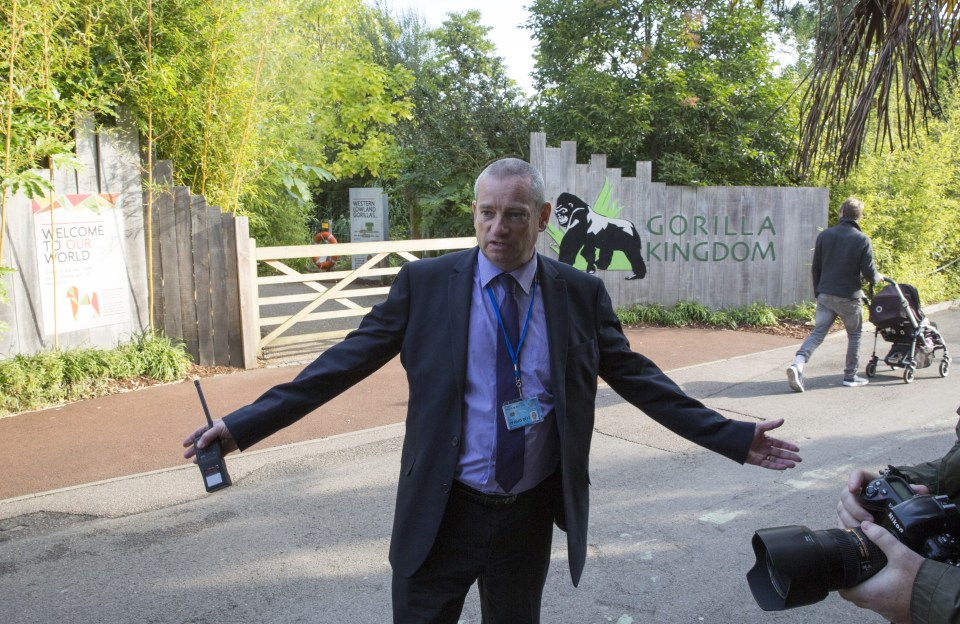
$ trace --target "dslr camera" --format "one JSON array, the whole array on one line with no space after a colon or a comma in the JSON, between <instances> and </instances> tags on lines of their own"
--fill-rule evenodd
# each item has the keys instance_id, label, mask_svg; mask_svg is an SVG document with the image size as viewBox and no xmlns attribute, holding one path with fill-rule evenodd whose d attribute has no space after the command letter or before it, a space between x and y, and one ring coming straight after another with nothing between
<instances>
[{"instance_id":1,"label":"dslr camera","mask_svg":"<svg viewBox=\"0 0 960 624\"><path fill-rule=\"evenodd\" d=\"M810 531L806 526L792 525L757 530L751 540L757 562L746 576L754 599L764 611L778 611L812 604L824 600L830 591L852 587L871 577L887 564L884 553L864 535L860 528ZM901 472L891 466L881 472L881 477L864 485L859 495L862 506L870 511L879 524L897 537L903 544L924 557L954 565L960 565L960 510L945 497L914 493Z\"/></svg>"}]
</instances>

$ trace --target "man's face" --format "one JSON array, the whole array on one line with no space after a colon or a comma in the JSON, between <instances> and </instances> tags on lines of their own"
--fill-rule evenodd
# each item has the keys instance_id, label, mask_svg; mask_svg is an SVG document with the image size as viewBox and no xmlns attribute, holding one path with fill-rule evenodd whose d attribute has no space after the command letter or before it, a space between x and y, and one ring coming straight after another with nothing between
<instances>
[{"instance_id":1,"label":"man's face","mask_svg":"<svg viewBox=\"0 0 960 624\"><path fill-rule=\"evenodd\" d=\"M496 266L506 272L514 270L532 258L538 234L545 229L550 213L550 204L546 203L540 207L531 206L528 180L515 176L500 178L486 174L479 182L476 198L472 205L476 235L482 253Z\"/></svg>"}]
</instances>

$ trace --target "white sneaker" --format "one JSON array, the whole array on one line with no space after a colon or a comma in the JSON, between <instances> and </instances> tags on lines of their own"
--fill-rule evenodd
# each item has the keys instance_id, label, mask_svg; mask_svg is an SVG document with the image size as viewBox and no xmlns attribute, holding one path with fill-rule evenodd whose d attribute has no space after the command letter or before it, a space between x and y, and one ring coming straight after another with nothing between
<instances>
[{"instance_id":1,"label":"white sneaker","mask_svg":"<svg viewBox=\"0 0 960 624\"><path fill-rule=\"evenodd\" d=\"M855 376L851 379L844 379L843 385L847 387L857 387L866 385L870 382L868 380L857 375L853 375Z\"/></svg>"},{"instance_id":2,"label":"white sneaker","mask_svg":"<svg viewBox=\"0 0 960 624\"><path fill-rule=\"evenodd\" d=\"M797 392L804 392L803 381L803 374L797 365L793 364L786 369L787 378L791 389Z\"/></svg>"}]
</instances>

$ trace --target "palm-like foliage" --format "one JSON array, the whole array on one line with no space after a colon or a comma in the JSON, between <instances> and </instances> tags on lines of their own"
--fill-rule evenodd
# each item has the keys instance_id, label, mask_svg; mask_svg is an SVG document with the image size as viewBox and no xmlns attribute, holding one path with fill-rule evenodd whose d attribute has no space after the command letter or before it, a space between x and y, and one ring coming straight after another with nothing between
<instances>
[{"instance_id":1,"label":"palm-like foliage","mask_svg":"<svg viewBox=\"0 0 960 624\"><path fill-rule=\"evenodd\" d=\"M851 3L839 0L826 10L822 4L816 57L802 101L802 124L795 168L800 175L816 170L827 170L833 176L842 180L857 162L866 141L873 135L875 148L909 146L928 114L939 114L938 69L947 55L952 55L958 39L960 4L955 0L855 0Z\"/></svg>"}]
</instances>

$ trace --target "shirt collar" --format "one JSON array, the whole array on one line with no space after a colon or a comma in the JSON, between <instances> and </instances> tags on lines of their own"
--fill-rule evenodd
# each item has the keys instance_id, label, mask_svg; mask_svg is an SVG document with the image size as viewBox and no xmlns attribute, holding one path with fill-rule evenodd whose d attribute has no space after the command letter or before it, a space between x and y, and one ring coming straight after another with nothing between
<instances>
[{"instance_id":1,"label":"shirt collar","mask_svg":"<svg viewBox=\"0 0 960 624\"><path fill-rule=\"evenodd\" d=\"M862 230L857 220L849 218L844 218L839 221L839 224L846 224L851 226L858 230Z\"/></svg>"},{"instance_id":2,"label":"shirt collar","mask_svg":"<svg viewBox=\"0 0 960 624\"><path fill-rule=\"evenodd\" d=\"M532 259L509 273L515 278L525 294L530 294L533 281L537 271L538 263L538 254L534 253ZM493 279L500 275L503 271L489 260L482 252L478 254L478 272L481 288L485 288Z\"/></svg>"}]
</instances>

